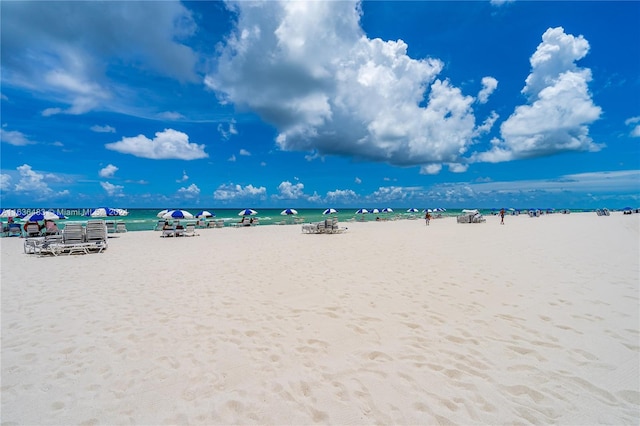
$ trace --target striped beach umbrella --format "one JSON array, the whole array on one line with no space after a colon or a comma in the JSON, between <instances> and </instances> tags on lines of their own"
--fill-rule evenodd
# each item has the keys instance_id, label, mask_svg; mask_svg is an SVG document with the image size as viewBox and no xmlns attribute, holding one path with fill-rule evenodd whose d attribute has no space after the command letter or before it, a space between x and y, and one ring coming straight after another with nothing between
<instances>
[{"instance_id":1,"label":"striped beach umbrella","mask_svg":"<svg viewBox=\"0 0 640 426\"><path fill-rule=\"evenodd\" d=\"M258 212L252 209L243 209L245 210L241 210L238 214L240 216L256 215Z\"/></svg>"},{"instance_id":2,"label":"striped beach umbrella","mask_svg":"<svg viewBox=\"0 0 640 426\"><path fill-rule=\"evenodd\" d=\"M193 218L193 214L187 211L183 210L174 210L167 212L163 217L163 218L168 219L189 219Z\"/></svg>"},{"instance_id":3,"label":"striped beach umbrella","mask_svg":"<svg viewBox=\"0 0 640 426\"><path fill-rule=\"evenodd\" d=\"M214 217L215 215L215 214L208 211L200 211L194 216L197 218L203 218Z\"/></svg>"},{"instance_id":4,"label":"striped beach umbrella","mask_svg":"<svg viewBox=\"0 0 640 426\"><path fill-rule=\"evenodd\" d=\"M324 210L322 214L325 215L330 214L334 214L338 212L336 209L332 208L328 208Z\"/></svg>"}]
</instances>

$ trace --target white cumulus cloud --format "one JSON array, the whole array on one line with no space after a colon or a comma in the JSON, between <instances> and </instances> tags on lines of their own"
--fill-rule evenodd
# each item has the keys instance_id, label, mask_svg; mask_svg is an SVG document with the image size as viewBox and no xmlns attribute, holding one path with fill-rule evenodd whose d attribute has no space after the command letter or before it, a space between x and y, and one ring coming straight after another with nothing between
<instances>
[{"instance_id":1,"label":"white cumulus cloud","mask_svg":"<svg viewBox=\"0 0 640 426\"><path fill-rule=\"evenodd\" d=\"M119 168L111 164L110 164L105 167L99 171L99 176L104 178L108 178L112 177Z\"/></svg>"},{"instance_id":2,"label":"white cumulus cloud","mask_svg":"<svg viewBox=\"0 0 640 426\"><path fill-rule=\"evenodd\" d=\"M154 138L150 139L143 135L139 135L135 137L124 137L118 142L106 144L105 148L122 153L150 159L171 159L192 160L196 159L207 158L208 154L204 151L205 145L190 143L188 135L182 132L171 129L165 129L164 131L156 133Z\"/></svg>"},{"instance_id":3,"label":"white cumulus cloud","mask_svg":"<svg viewBox=\"0 0 640 426\"><path fill-rule=\"evenodd\" d=\"M192 184L187 187L182 187L178 189L177 193L187 198L193 198L197 197L200 193L200 189L199 188L196 184Z\"/></svg>"},{"instance_id":4,"label":"white cumulus cloud","mask_svg":"<svg viewBox=\"0 0 640 426\"><path fill-rule=\"evenodd\" d=\"M498 81L492 77L484 77L482 80L482 88L478 94L477 98L479 102L483 104L487 102L490 95L494 92L498 85Z\"/></svg>"},{"instance_id":5,"label":"white cumulus cloud","mask_svg":"<svg viewBox=\"0 0 640 426\"><path fill-rule=\"evenodd\" d=\"M12 179L10 175L2 173L1 175L0 173L0 191L9 191L11 188Z\"/></svg>"},{"instance_id":6,"label":"white cumulus cloud","mask_svg":"<svg viewBox=\"0 0 640 426\"><path fill-rule=\"evenodd\" d=\"M562 27L548 29L542 36L542 41L530 59L532 70L526 80L526 84L522 91L528 98L528 103L517 107L512 115L501 124L501 140L494 141L492 150L474 156L477 161L497 162L523 158L539 157L567 151L598 151L602 146L590 139L588 125L600 118L601 108L593 103L588 87L592 77L589 69L577 67L575 62L583 58L589 51L589 43L581 36L576 37L565 33Z\"/></svg>"},{"instance_id":7,"label":"white cumulus cloud","mask_svg":"<svg viewBox=\"0 0 640 426\"><path fill-rule=\"evenodd\" d=\"M299 199L305 197L304 190L304 185L299 182L294 184L288 181L284 181L279 184L278 189L279 193L273 197L279 199Z\"/></svg>"},{"instance_id":8,"label":"white cumulus cloud","mask_svg":"<svg viewBox=\"0 0 640 426\"><path fill-rule=\"evenodd\" d=\"M403 40L389 41L368 38L360 26L360 3L356 1L324 2L241 2L228 3L238 14L237 25L221 48L217 71L206 76L205 85L215 90L221 101L249 108L278 129L277 143L281 149L351 156L398 165L420 165L433 162L457 162L473 141L475 133L475 118L471 106L474 100L444 78L437 78L443 67L441 60L430 58L415 59L408 56L408 46ZM492 82L487 79L485 89L488 96Z\"/></svg>"},{"instance_id":9,"label":"white cumulus cloud","mask_svg":"<svg viewBox=\"0 0 640 426\"><path fill-rule=\"evenodd\" d=\"M214 199L222 202L226 202L240 200L263 199L265 198L267 192L265 187L256 187L252 185L243 186L236 184L225 184L220 186L215 190L213 195Z\"/></svg>"},{"instance_id":10,"label":"white cumulus cloud","mask_svg":"<svg viewBox=\"0 0 640 426\"><path fill-rule=\"evenodd\" d=\"M107 192L108 196L115 197L121 197L124 195L122 192L124 188L123 186L112 184L110 182L106 181L104 182L100 182L100 184L105 191Z\"/></svg>"}]
</instances>

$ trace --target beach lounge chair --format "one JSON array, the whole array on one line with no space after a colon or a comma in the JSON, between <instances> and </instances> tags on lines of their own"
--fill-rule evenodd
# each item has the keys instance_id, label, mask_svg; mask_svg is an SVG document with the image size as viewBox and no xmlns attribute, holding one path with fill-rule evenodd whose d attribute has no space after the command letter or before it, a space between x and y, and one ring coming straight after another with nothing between
<instances>
[{"instance_id":1,"label":"beach lounge chair","mask_svg":"<svg viewBox=\"0 0 640 426\"><path fill-rule=\"evenodd\" d=\"M126 233L127 231L126 224L123 222L119 222L116 224L116 228L115 232L118 233Z\"/></svg>"},{"instance_id":2,"label":"beach lounge chair","mask_svg":"<svg viewBox=\"0 0 640 426\"><path fill-rule=\"evenodd\" d=\"M486 219L481 215L477 209L470 210L462 210L462 214L457 217L457 223L481 223L486 222Z\"/></svg>"},{"instance_id":3,"label":"beach lounge chair","mask_svg":"<svg viewBox=\"0 0 640 426\"><path fill-rule=\"evenodd\" d=\"M164 226L167 222L166 220L162 219L163 220L158 220L158 221L154 229L154 230L158 231L162 231L164 227Z\"/></svg>"},{"instance_id":4,"label":"beach lounge chair","mask_svg":"<svg viewBox=\"0 0 640 426\"><path fill-rule=\"evenodd\" d=\"M175 230L172 228L168 228L170 229L162 229L162 233L161 237L174 237L175 235Z\"/></svg>"},{"instance_id":5,"label":"beach lounge chair","mask_svg":"<svg viewBox=\"0 0 640 426\"><path fill-rule=\"evenodd\" d=\"M78 253L76 252L87 254L91 248L95 248L96 242L87 243L85 237L85 229L82 223L67 223L62 232L62 238L47 239L35 249L38 254L52 254L56 256L64 253L69 254Z\"/></svg>"},{"instance_id":6,"label":"beach lounge chair","mask_svg":"<svg viewBox=\"0 0 640 426\"><path fill-rule=\"evenodd\" d=\"M36 237L41 235L41 231L40 226L36 223L32 223L34 224L27 224L25 230L25 236L28 237Z\"/></svg>"},{"instance_id":7,"label":"beach lounge chair","mask_svg":"<svg viewBox=\"0 0 640 426\"><path fill-rule=\"evenodd\" d=\"M310 223L308 224L303 224L301 230L302 228L302 233L309 234L318 233L318 228L317 223Z\"/></svg>"},{"instance_id":8,"label":"beach lounge chair","mask_svg":"<svg viewBox=\"0 0 640 426\"><path fill-rule=\"evenodd\" d=\"M187 224L184 230L184 236L197 236L200 235L196 233L196 228L195 224Z\"/></svg>"},{"instance_id":9,"label":"beach lounge chair","mask_svg":"<svg viewBox=\"0 0 640 426\"><path fill-rule=\"evenodd\" d=\"M174 236L178 237L186 235L185 234L185 227L179 223L177 223L174 227Z\"/></svg>"},{"instance_id":10,"label":"beach lounge chair","mask_svg":"<svg viewBox=\"0 0 640 426\"><path fill-rule=\"evenodd\" d=\"M19 237L22 236L22 231L20 225L16 223L13 223L8 225L8 237L17 236Z\"/></svg>"},{"instance_id":11,"label":"beach lounge chair","mask_svg":"<svg viewBox=\"0 0 640 426\"><path fill-rule=\"evenodd\" d=\"M108 234L106 224L104 220L89 220L87 223L85 233L85 241L88 243L92 243L96 244L92 247L88 247L91 249L94 249L101 252L108 247L107 232Z\"/></svg>"},{"instance_id":12,"label":"beach lounge chair","mask_svg":"<svg viewBox=\"0 0 640 426\"><path fill-rule=\"evenodd\" d=\"M247 217L249 216L245 216L238 222L231 223L231 226L236 227L241 227L250 226L251 224L251 218Z\"/></svg>"},{"instance_id":13,"label":"beach lounge chair","mask_svg":"<svg viewBox=\"0 0 640 426\"><path fill-rule=\"evenodd\" d=\"M334 234L341 233L345 232L348 228L344 227L340 227L338 223L338 219L336 218L335 218L330 222L331 229L330 233Z\"/></svg>"},{"instance_id":14,"label":"beach lounge chair","mask_svg":"<svg viewBox=\"0 0 640 426\"><path fill-rule=\"evenodd\" d=\"M107 233L113 233L117 232L116 225L117 224L113 221L107 221L105 222L107 229Z\"/></svg>"}]
</instances>

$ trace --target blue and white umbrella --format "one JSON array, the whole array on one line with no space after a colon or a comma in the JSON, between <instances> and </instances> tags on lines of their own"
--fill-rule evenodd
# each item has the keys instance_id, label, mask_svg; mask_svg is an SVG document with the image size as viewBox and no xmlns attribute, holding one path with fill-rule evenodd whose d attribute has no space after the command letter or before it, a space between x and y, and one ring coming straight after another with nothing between
<instances>
[{"instance_id":1,"label":"blue and white umbrella","mask_svg":"<svg viewBox=\"0 0 640 426\"><path fill-rule=\"evenodd\" d=\"M337 210L333 208L328 208L324 210L322 214L325 215L329 214L333 214L337 213Z\"/></svg>"},{"instance_id":2,"label":"blue and white umbrella","mask_svg":"<svg viewBox=\"0 0 640 426\"><path fill-rule=\"evenodd\" d=\"M382 211L384 213L389 213L393 212L393 209L391 208L383 208Z\"/></svg>"},{"instance_id":3,"label":"blue and white umbrella","mask_svg":"<svg viewBox=\"0 0 640 426\"><path fill-rule=\"evenodd\" d=\"M0 217L4 218L13 217L18 217L19 215L17 211L13 209L2 209L0 213Z\"/></svg>"},{"instance_id":4,"label":"blue and white umbrella","mask_svg":"<svg viewBox=\"0 0 640 426\"><path fill-rule=\"evenodd\" d=\"M208 211L200 211L194 216L197 218L203 218L214 217L215 215L215 214Z\"/></svg>"},{"instance_id":5,"label":"blue and white umbrella","mask_svg":"<svg viewBox=\"0 0 640 426\"><path fill-rule=\"evenodd\" d=\"M419 212L419 210L415 208L411 208L406 211L409 213L415 213Z\"/></svg>"},{"instance_id":6,"label":"blue and white umbrella","mask_svg":"<svg viewBox=\"0 0 640 426\"><path fill-rule=\"evenodd\" d=\"M281 213L281 215L296 215L298 214L297 210L289 208L284 210Z\"/></svg>"},{"instance_id":7,"label":"blue and white umbrella","mask_svg":"<svg viewBox=\"0 0 640 426\"><path fill-rule=\"evenodd\" d=\"M376 214L380 213L380 210L376 208L374 208L371 212L371 213Z\"/></svg>"},{"instance_id":8,"label":"blue and white umbrella","mask_svg":"<svg viewBox=\"0 0 640 426\"><path fill-rule=\"evenodd\" d=\"M159 218L163 218L164 215L173 210L171 209L165 209L158 212L156 216Z\"/></svg>"},{"instance_id":9,"label":"blue and white umbrella","mask_svg":"<svg viewBox=\"0 0 640 426\"><path fill-rule=\"evenodd\" d=\"M25 222L34 222L46 220L53 220L66 219L66 217L55 212L51 211L47 211L43 212L34 212L27 215L22 218Z\"/></svg>"},{"instance_id":10,"label":"blue and white umbrella","mask_svg":"<svg viewBox=\"0 0 640 426\"><path fill-rule=\"evenodd\" d=\"M252 209L245 209L241 211L237 214L240 216L256 215L258 212Z\"/></svg>"},{"instance_id":11,"label":"blue and white umbrella","mask_svg":"<svg viewBox=\"0 0 640 426\"><path fill-rule=\"evenodd\" d=\"M187 211L183 210L171 210L164 215L163 218L168 219L189 219L193 218L193 214Z\"/></svg>"},{"instance_id":12,"label":"blue and white umbrella","mask_svg":"<svg viewBox=\"0 0 640 426\"><path fill-rule=\"evenodd\" d=\"M370 212L366 209L362 208L356 211L356 214L366 214Z\"/></svg>"},{"instance_id":13,"label":"blue and white umbrella","mask_svg":"<svg viewBox=\"0 0 640 426\"><path fill-rule=\"evenodd\" d=\"M115 209L106 207L101 207L103 208L97 208L93 209L84 216L97 217L119 216L119 212Z\"/></svg>"}]
</instances>

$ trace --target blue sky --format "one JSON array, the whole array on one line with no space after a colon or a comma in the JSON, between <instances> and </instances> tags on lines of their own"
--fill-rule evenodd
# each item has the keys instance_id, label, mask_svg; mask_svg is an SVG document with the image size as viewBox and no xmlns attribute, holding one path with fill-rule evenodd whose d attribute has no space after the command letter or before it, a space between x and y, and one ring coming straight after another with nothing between
<instances>
[{"instance_id":1,"label":"blue sky","mask_svg":"<svg viewBox=\"0 0 640 426\"><path fill-rule=\"evenodd\" d=\"M215 207L436 207L567 207L579 208L640 206L640 2L437 1L198 2L7 2L1 2L1 137L0 204L4 207Z\"/></svg>"}]
</instances>

